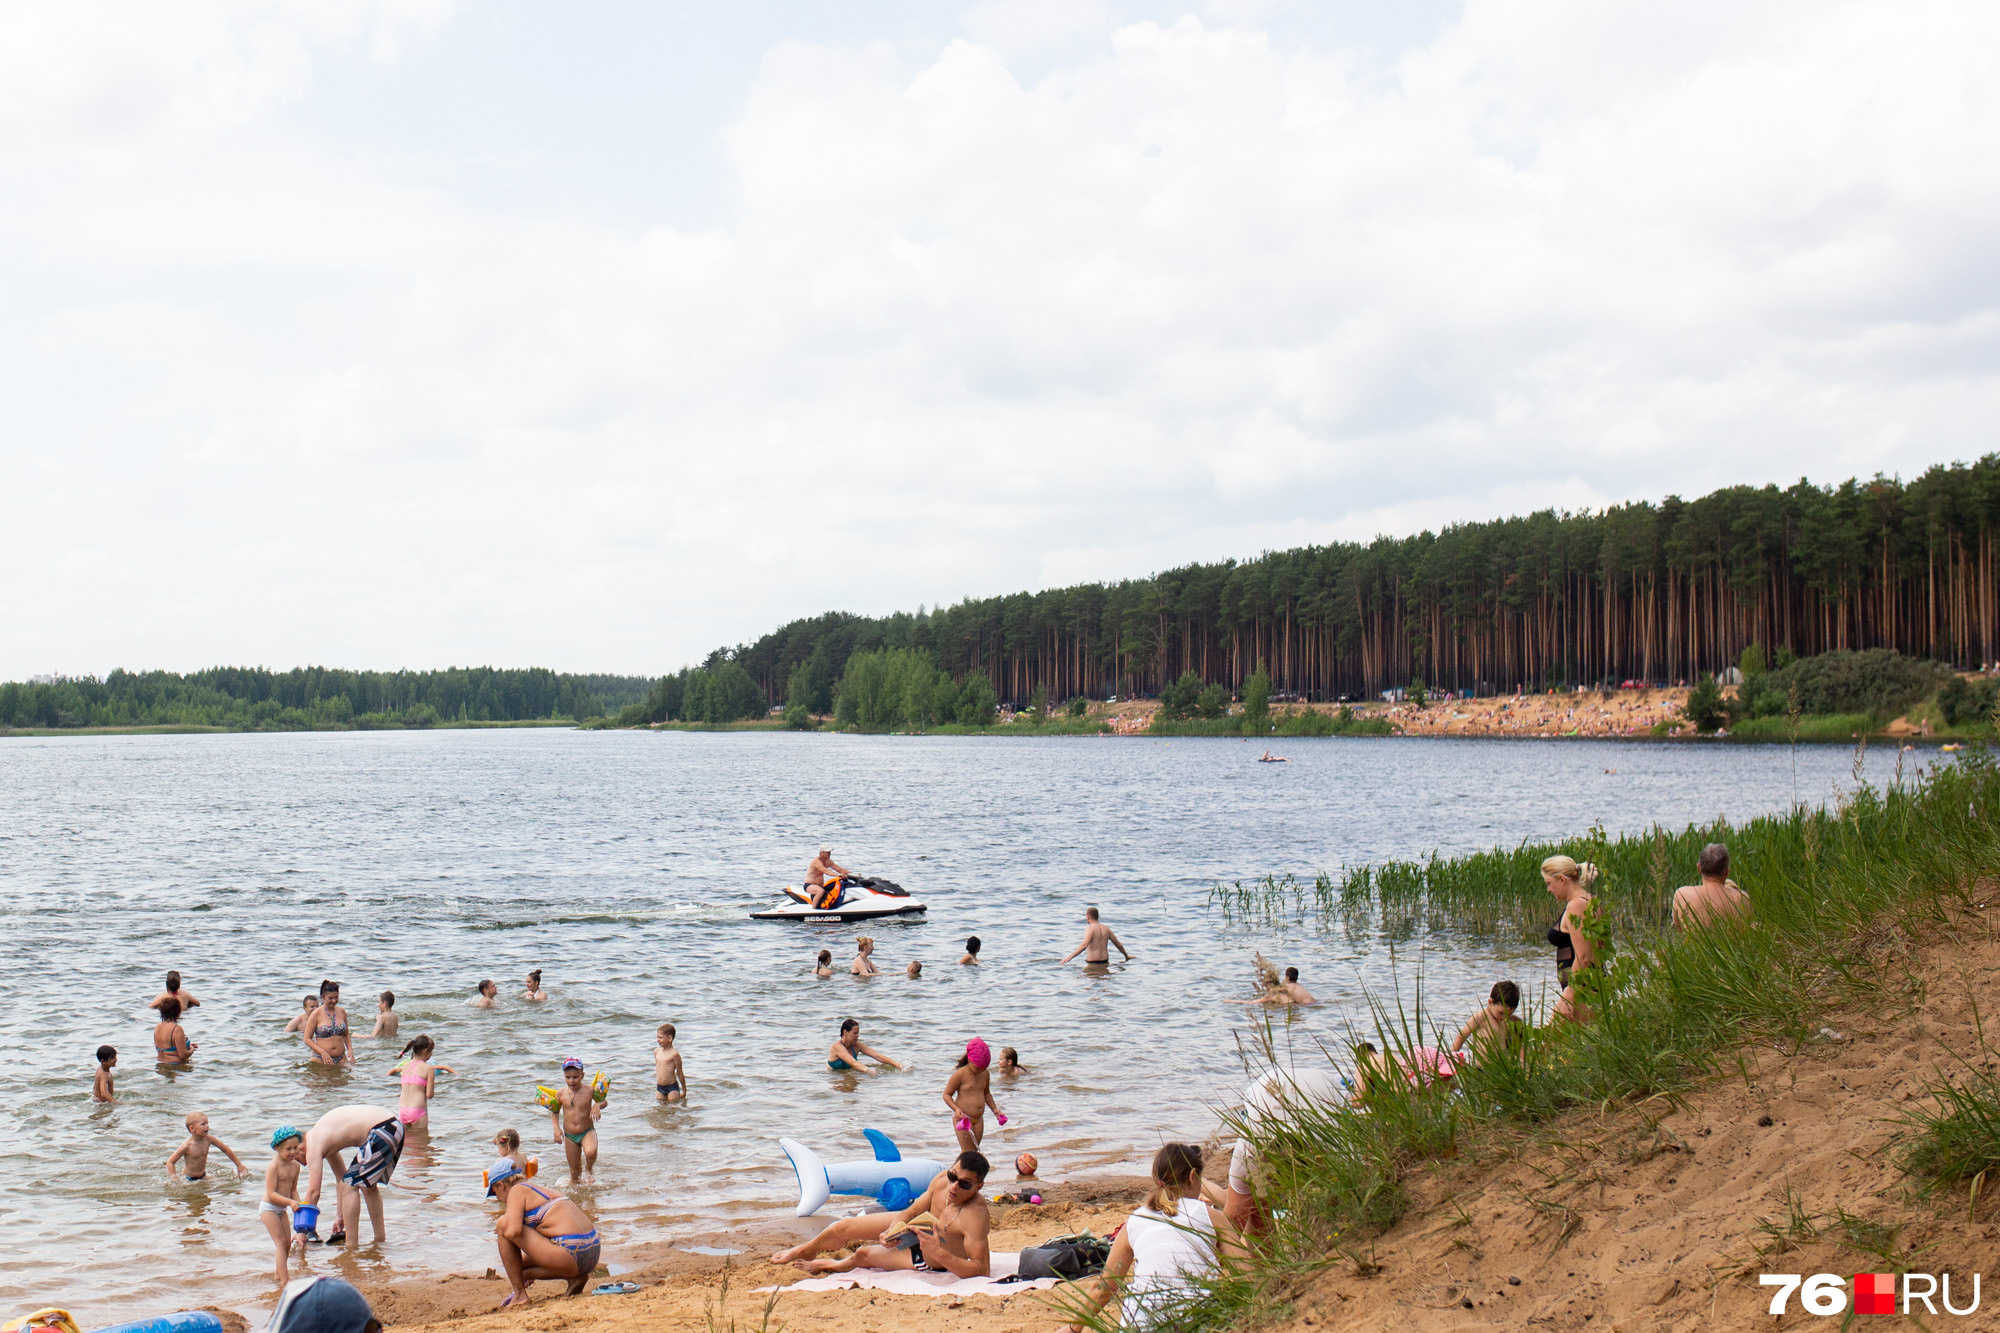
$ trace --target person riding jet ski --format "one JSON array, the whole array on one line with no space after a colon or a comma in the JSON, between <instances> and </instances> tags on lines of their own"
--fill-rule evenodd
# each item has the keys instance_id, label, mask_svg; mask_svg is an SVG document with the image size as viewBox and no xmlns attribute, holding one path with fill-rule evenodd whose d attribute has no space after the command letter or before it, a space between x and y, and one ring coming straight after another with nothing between
<instances>
[{"instance_id":1,"label":"person riding jet ski","mask_svg":"<svg viewBox=\"0 0 2000 1333\"><path fill-rule=\"evenodd\" d=\"M846 881L852 873L833 861L830 848L822 847L810 863L805 876L804 885L812 900L811 905L818 910L830 910L838 906L843 896ZM830 871L834 875L830 882L826 877Z\"/></svg>"}]
</instances>

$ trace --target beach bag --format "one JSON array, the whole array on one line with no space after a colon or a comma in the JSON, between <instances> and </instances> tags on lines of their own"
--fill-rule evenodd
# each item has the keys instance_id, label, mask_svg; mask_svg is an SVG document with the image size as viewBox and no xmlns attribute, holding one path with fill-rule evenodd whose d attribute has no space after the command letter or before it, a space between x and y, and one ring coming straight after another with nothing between
<instances>
[{"instance_id":1,"label":"beach bag","mask_svg":"<svg viewBox=\"0 0 2000 1333\"><path fill-rule=\"evenodd\" d=\"M1056 1238L1020 1252L1018 1274L1025 1279L1053 1278L1071 1280L1101 1274L1108 1260L1112 1246L1110 1241L1086 1233Z\"/></svg>"}]
</instances>

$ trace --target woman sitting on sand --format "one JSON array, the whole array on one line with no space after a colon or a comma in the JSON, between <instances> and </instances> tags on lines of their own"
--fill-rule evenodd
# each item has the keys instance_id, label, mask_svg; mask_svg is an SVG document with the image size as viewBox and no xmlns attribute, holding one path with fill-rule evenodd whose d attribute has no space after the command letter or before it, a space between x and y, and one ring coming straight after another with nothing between
<instances>
[{"instance_id":1,"label":"woman sitting on sand","mask_svg":"<svg viewBox=\"0 0 2000 1333\"><path fill-rule=\"evenodd\" d=\"M494 1228L501 1260L512 1290L499 1308L528 1304L527 1284L541 1279L566 1281L565 1297L581 1294L600 1258L600 1238L592 1220L569 1198L528 1181L519 1162L512 1155L497 1159L486 1173L487 1195L498 1200L502 1212Z\"/></svg>"},{"instance_id":2,"label":"woman sitting on sand","mask_svg":"<svg viewBox=\"0 0 2000 1333\"><path fill-rule=\"evenodd\" d=\"M1672 922L1678 928L1724 924L1744 924L1751 919L1754 909L1750 897L1729 878L1730 859L1727 847L1719 842L1704 846L1696 865L1701 876L1700 884L1677 889L1672 900Z\"/></svg>"},{"instance_id":3,"label":"woman sitting on sand","mask_svg":"<svg viewBox=\"0 0 2000 1333\"><path fill-rule=\"evenodd\" d=\"M1205 1195L1200 1147L1192 1144L1168 1143L1156 1153L1152 1166L1152 1188L1144 1204L1131 1214L1119 1232L1099 1282L1070 1327L1071 1333L1081 1333L1084 1319L1099 1314L1122 1284L1124 1291L1121 1325L1124 1330L1147 1330L1157 1321L1174 1324L1173 1313L1199 1293L1193 1279L1216 1268L1219 1262L1241 1258L1245 1254L1238 1231L1220 1207L1211 1207Z\"/></svg>"},{"instance_id":4,"label":"woman sitting on sand","mask_svg":"<svg viewBox=\"0 0 2000 1333\"><path fill-rule=\"evenodd\" d=\"M1596 950L1582 928L1583 919L1593 908L1594 900L1588 889L1600 873L1593 863L1579 863L1565 855L1554 855L1542 862L1541 872L1549 893L1564 904L1558 923L1548 931L1548 940L1556 947L1559 978L1565 986L1553 1011L1556 1018L1585 1024L1591 1019L1590 1010L1575 998L1574 974L1597 966Z\"/></svg>"}]
</instances>

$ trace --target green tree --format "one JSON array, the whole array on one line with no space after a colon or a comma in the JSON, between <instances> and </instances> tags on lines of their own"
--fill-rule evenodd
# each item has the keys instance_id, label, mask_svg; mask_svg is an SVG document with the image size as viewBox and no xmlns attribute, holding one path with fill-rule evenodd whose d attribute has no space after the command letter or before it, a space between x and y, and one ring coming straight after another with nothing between
<instances>
[{"instance_id":1,"label":"green tree","mask_svg":"<svg viewBox=\"0 0 2000 1333\"><path fill-rule=\"evenodd\" d=\"M1713 732L1725 720L1725 711L1720 689L1712 677L1703 674L1691 689L1685 707L1685 714L1693 723L1698 731Z\"/></svg>"},{"instance_id":2,"label":"green tree","mask_svg":"<svg viewBox=\"0 0 2000 1333\"><path fill-rule=\"evenodd\" d=\"M1226 713L1229 703L1229 693L1220 683L1208 686L1200 691L1195 700L1194 712L1204 719L1218 719Z\"/></svg>"},{"instance_id":3,"label":"green tree","mask_svg":"<svg viewBox=\"0 0 2000 1333\"><path fill-rule=\"evenodd\" d=\"M1243 715L1245 734L1267 734L1270 729L1270 706L1271 680L1265 668L1260 664L1257 670L1245 681L1242 693L1244 709Z\"/></svg>"},{"instance_id":4,"label":"green tree","mask_svg":"<svg viewBox=\"0 0 2000 1333\"><path fill-rule=\"evenodd\" d=\"M1202 679L1192 670L1188 670L1161 691L1159 715L1163 720L1176 721L1184 719L1192 715L1203 687Z\"/></svg>"},{"instance_id":5,"label":"green tree","mask_svg":"<svg viewBox=\"0 0 2000 1333\"><path fill-rule=\"evenodd\" d=\"M1428 697L1424 680L1419 676L1412 679L1407 689L1407 698L1416 708L1421 709L1426 706Z\"/></svg>"},{"instance_id":6,"label":"green tree","mask_svg":"<svg viewBox=\"0 0 2000 1333\"><path fill-rule=\"evenodd\" d=\"M982 674L969 677L959 695L956 707L956 721L962 725L988 727L994 724L997 716L998 698L987 678Z\"/></svg>"}]
</instances>

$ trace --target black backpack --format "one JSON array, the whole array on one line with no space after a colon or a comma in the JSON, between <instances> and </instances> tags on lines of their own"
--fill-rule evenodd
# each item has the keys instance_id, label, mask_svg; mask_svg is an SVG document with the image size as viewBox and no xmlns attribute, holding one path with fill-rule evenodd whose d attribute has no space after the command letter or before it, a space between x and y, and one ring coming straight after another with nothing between
<instances>
[{"instance_id":1,"label":"black backpack","mask_svg":"<svg viewBox=\"0 0 2000 1333\"><path fill-rule=\"evenodd\" d=\"M1101 1274L1108 1260L1112 1247L1112 1242L1087 1233L1059 1237L1020 1252L1018 1275L1024 1279L1054 1278L1072 1280Z\"/></svg>"}]
</instances>

